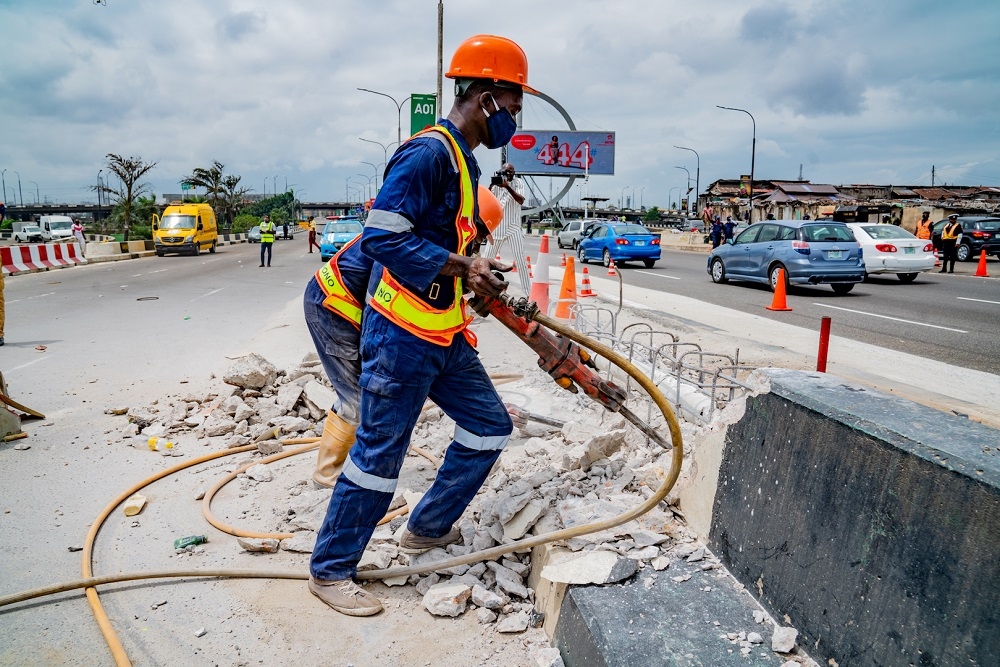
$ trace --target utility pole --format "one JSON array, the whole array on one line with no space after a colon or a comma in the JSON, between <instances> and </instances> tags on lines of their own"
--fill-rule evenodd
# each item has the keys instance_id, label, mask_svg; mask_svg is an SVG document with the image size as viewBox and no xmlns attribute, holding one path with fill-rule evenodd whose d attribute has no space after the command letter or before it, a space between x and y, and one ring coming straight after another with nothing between
<instances>
[{"instance_id":1,"label":"utility pole","mask_svg":"<svg viewBox=\"0 0 1000 667\"><path fill-rule=\"evenodd\" d=\"M935 187L935 167L936 166L932 165L931 178L931 187Z\"/></svg>"},{"instance_id":2,"label":"utility pole","mask_svg":"<svg viewBox=\"0 0 1000 667\"><path fill-rule=\"evenodd\" d=\"M437 78L436 101L436 119L442 116L443 103L442 90L443 68L443 15L444 13L443 0L439 0L438 5L438 31L437 54Z\"/></svg>"}]
</instances>

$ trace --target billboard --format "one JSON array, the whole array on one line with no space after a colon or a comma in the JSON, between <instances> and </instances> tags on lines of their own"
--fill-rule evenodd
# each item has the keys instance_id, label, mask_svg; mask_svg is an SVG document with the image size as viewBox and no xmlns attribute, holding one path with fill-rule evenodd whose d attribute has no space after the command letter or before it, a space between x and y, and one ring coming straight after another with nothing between
<instances>
[{"instance_id":1,"label":"billboard","mask_svg":"<svg viewBox=\"0 0 1000 667\"><path fill-rule=\"evenodd\" d=\"M562 130L519 130L512 139L507 150L508 160L519 174L540 176L601 175L614 175L615 132L586 132Z\"/></svg>"}]
</instances>

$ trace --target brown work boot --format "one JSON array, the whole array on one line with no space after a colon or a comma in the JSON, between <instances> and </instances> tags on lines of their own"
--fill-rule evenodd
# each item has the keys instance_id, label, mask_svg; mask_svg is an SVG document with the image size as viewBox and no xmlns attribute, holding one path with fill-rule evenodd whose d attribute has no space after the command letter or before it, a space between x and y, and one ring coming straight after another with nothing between
<instances>
[{"instance_id":1,"label":"brown work boot","mask_svg":"<svg viewBox=\"0 0 1000 667\"><path fill-rule=\"evenodd\" d=\"M350 579L331 581L316 580L310 576L308 587L313 594L333 609L343 614L351 616L369 616L377 614L383 610L381 602L373 595L363 589Z\"/></svg>"},{"instance_id":2,"label":"brown work boot","mask_svg":"<svg viewBox=\"0 0 1000 667\"><path fill-rule=\"evenodd\" d=\"M327 414L319 446L316 466L313 477L315 484L322 487L331 488L335 485L338 478L343 469L349 451L355 441L355 434L356 426L346 421L330 409Z\"/></svg>"},{"instance_id":3,"label":"brown work boot","mask_svg":"<svg viewBox=\"0 0 1000 667\"><path fill-rule=\"evenodd\" d=\"M404 530L399 542L400 551L407 554L418 554L423 553L435 547L443 547L458 541L461 537L461 532L458 528L454 528L445 535L437 538L419 536L412 533L407 529Z\"/></svg>"}]
</instances>

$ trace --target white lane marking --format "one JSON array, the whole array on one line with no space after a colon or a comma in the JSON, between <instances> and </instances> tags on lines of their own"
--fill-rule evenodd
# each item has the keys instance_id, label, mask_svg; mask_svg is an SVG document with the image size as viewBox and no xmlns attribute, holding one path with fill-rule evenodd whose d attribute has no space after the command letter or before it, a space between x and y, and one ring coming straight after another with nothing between
<instances>
[{"instance_id":1,"label":"white lane marking","mask_svg":"<svg viewBox=\"0 0 1000 667\"><path fill-rule=\"evenodd\" d=\"M28 297L22 299L11 300L6 303L17 303L21 301L25 301L33 299L38 298L54 295L56 293L45 293L37 295Z\"/></svg>"},{"instance_id":2,"label":"white lane marking","mask_svg":"<svg viewBox=\"0 0 1000 667\"><path fill-rule=\"evenodd\" d=\"M991 304L1000 305L1000 302L980 299L971 298L963 297L956 297L957 299L976 302L986 303Z\"/></svg>"},{"instance_id":3,"label":"white lane marking","mask_svg":"<svg viewBox=\"0 0 1000 667\"><path fill-rule=\"evenodd\" d=\"M223 287L209 292L193 299L191 299L191 302L193 302L212 295L221 291L226 288Z\"/></svg>"},{"instance_id":4,"label":"white lane marking","mask_svg":"<svg viewBox=\"0 0 1000 667\"><path fill-rule=\"evenodd\" d=\"M151 271L150 274L154 274L167 271L169 270L168 268L164 268L164 269L157 270L155 271Z\"/></svg>"},{"instance_id":5,"label":"white lane marking","mask_svg":"<svg viewBox=\"0 0 1000 667\"><path fill-rule=\"evenodd\" d=\"M664 274L656 273L649 271L638 270L634 270L629 273L638 273L656 276L670 279L679 280L682 278Z\"/></svg>"},{"instance_id":6,"label":"white lane marking","mask_svg":"<svg viewBox=\"0 0 1000 667\"><path fill-rule=\"evenodd\" d=\"M951 331L964 334L968 333L968 331L947 327L919 322L878 314L835 306L821 303L813 302L813 305L859 314L911 324L920 326Z\"/></svg>"},{"instance_id":7,"label":"white lane marking","mask_svg":"<svg viewBox=\"0 0 1000 667\"><path fill-rule=\"evenodd\" d=\"M27 367L39 362L44 361L50 358L50 355L47 355L21 365L10 370L12 371L16 371Z\"/></svg>"},{"instance_id":8,"label":"white lane marking","mask_svg":"<svg viewBox=\"0 0 1000 667\"><path fill-rule=\"evenodd\" d=\"M141 274L135 274L130 277L140 277L144 274L139 273Z\"/></svg>"}]
</instances>

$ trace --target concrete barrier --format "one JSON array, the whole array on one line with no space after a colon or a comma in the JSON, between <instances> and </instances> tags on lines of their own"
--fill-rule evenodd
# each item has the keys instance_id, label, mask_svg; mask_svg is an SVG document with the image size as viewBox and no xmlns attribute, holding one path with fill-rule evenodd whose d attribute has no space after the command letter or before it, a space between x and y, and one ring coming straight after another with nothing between
<instances>
[{"instance_id":1,"label":"concrete barrier","mask_svg":"<svg viewBox=\"0 0 1000 667\"><path fill-rule=\"evenodd\" d=\"M3 272L8 274L62 267L86 262L81 253L77 243L54 243L44 244L18 245L0 248L0 260Z\"/></svg>"},{"instance_id":2,"label":"concrete barrier","mask_svg":"<svg viewBox=\"0 0 1000 667\"><path fill-rule=\"evenodd\" d=\"M734 575L778 618L786 617L800 631L800 642L821 665L1000 665L1000 431L825 375L768 369L770 391L748 399L745 415L716 443L717 450L696 452L697 482L681 494L681 504L693 525L708 526L711 546ZM713 499L710 517L704 517L706 492Z\"/></svg>"},{"instance_id":3,"label":"concrete barrier","mask_svg":"<svg viewBox=\"0 0 1000 667\"><path fill-rule=\"evenodd\" d=\"M87 257L107 256L121 254L121 243L113 241L105 241L103 242L88 242L86 248L85 253Z\"/></svg>"}]
</instances>

